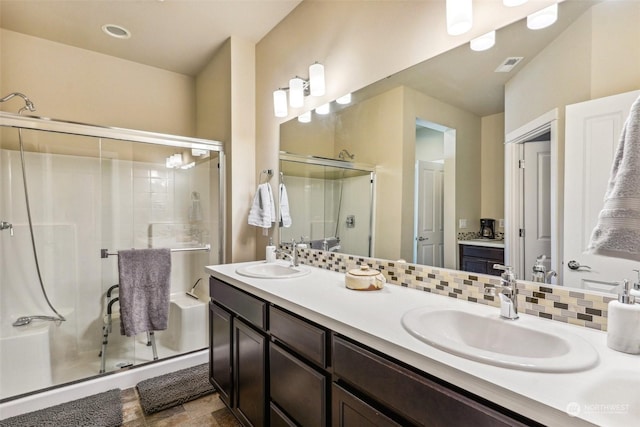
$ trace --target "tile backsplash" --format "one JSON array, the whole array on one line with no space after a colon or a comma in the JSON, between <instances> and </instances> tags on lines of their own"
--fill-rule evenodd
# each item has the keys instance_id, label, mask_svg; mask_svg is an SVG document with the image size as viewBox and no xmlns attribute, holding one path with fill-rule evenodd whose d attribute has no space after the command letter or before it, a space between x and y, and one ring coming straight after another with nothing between
<instances>
[{"instance_id":1,"label":"tile backsplash","mask_svg":"<svg viewBox=\"0 0 640 427\"><path fill-rule=\"evenodd\" d=\"M499 277L413 264L310 249L299 249L301 263L342 273L364 264L381 271L385 276L388 283L473 302L499 307L499 297L485 294L485 289L500 283ZM607 327L607 314L608 303L615 297L595 292L591 292L518 280L518 308L520 312L552 320L605 331Z\"/></svg>"}]
</instances>

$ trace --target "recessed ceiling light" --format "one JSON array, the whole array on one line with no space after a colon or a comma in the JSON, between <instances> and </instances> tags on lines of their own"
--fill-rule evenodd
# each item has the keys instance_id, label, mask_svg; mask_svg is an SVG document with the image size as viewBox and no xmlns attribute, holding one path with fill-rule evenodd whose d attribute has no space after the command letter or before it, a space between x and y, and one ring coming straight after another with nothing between
<instances>
[{"instance_id":1,"label":"recessed ceiling light","mask_svg":"<svg viewBox=\"0 0 640 427\"><path fill-rule=\"evenodd\" d=\"M121 39L127 39L131 37L130 31L123 27L118 25L112 24L106 24L102 26L103 32L110 36Z\"/></svg>"}]
</instances>

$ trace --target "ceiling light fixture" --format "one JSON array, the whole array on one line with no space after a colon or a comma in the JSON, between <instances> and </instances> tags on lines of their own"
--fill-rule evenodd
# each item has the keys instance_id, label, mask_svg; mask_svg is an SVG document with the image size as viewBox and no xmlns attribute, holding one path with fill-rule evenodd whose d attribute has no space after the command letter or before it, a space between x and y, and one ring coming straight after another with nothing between
<instances>
[{"instance_id":1,"label":"ceiling light fixture","mask_svg":"<svg viewBox=\"0 0 640 427\"><path fill-rule=\"evenodd\" d=\"M131 32L125 28L121 26L113 24L106 24L102 26L102 31L106 34L112 37L122 39L129 39L131 36Z\"/></svg>"},{"instance_id":2,"label":"ceiling light fixture","mask_svg":"<svg viewBox=\"0 0 640 427\"><path fill-rule=\"evenodd\" d=\"M527 2L529 0L503 0L503 2L504 6L511 7L513 7L521 5Z\"/></svg>"},{"instance_id":3,"label":"ceiling light fixture","mask_svg":"<svg viewBox=\"0 0 640 427\"><path fill-rule=\"evenodd\" d=\"M460 35L467 32L471 29L473 20L472 17L472 0L446 0L446 14L447 32L451 35Z\"/></svg>"},{"instance_id":4,"label":"ceiling light fixture","mask_svg":"<svg viewBox=\"0 0 640 427\"><path fill-rule=\"evenodd\" d=\"M551 25L556 22L558 15L558 4L556 3L550 6L532 14L527 17L527 26L529 29L536 30L545 28Z\"/></svg>"},{"instance_id":5,"label":"ceiling light fixture","mask_svg":"<svg viewBox=\"0 0 640 427\"><path fill-rule=\"evenodd\" d=\"M496 34L495 30L478 37L470 41L470 48L475 51L483 51L489 49L495 45L495 40Z\"/></svg>"},{"instance_id":6,"label":"ceiling light fixture","mask_svg":"<svg viewBox=\"0 0 640 427\"><path fill-rule=\"evenodd\" d=\"M309 66L309 79L307 80L297 76L289 80L289 87L276 89L273 93L274 113L276 117L287 117L288 113L288 105L294 108L299 108L304 106L304 97L308 95L315 96L323 96L325 93L325 89L324 66L317 62ZM287 105L287 91L289 91L289 100Z\"/></svg>"}]
</instances>

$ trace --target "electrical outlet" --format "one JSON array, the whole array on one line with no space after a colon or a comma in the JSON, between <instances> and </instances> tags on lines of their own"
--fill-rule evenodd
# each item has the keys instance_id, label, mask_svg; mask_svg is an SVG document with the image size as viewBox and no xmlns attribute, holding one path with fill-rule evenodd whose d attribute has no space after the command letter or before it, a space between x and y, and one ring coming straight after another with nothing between
<instances>
[{"instance_id":1,"label":"electrical outlet","mask_svg":"<svg viewBox=\"0 0 640 427\"><path fill-rule=\"evenodd\" d=\"M466 229L467 227L467 219L459 219L459 228L462 229Z\"/></svg>"},{"instance_id":2,"label":"electrical outlet","mask_svg":"<svg viewBox=\"0 0 640 427\"><path fill-rule=\"evenodd\" d=\"M499 219L498 221L498 225L500 228L504 228L504 219Z\"/></svg>"}]
</instances>

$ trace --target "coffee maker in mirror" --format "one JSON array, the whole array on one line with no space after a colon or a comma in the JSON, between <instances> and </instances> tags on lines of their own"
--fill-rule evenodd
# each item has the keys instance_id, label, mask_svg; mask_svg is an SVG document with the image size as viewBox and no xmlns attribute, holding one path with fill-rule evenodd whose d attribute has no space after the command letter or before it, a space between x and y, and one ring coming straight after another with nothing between
<instances>
[{"instance_id":1,"label":"coffee maker in mirror","mask_svg":"<svg viewBox=\"0 0 640 427\"><path fill-rule=\"evenodd\" d=\"M481 218L480 221L480 234L482 238L495 239L495 219L487 218Z\"/></svg>"}]
</instances>

